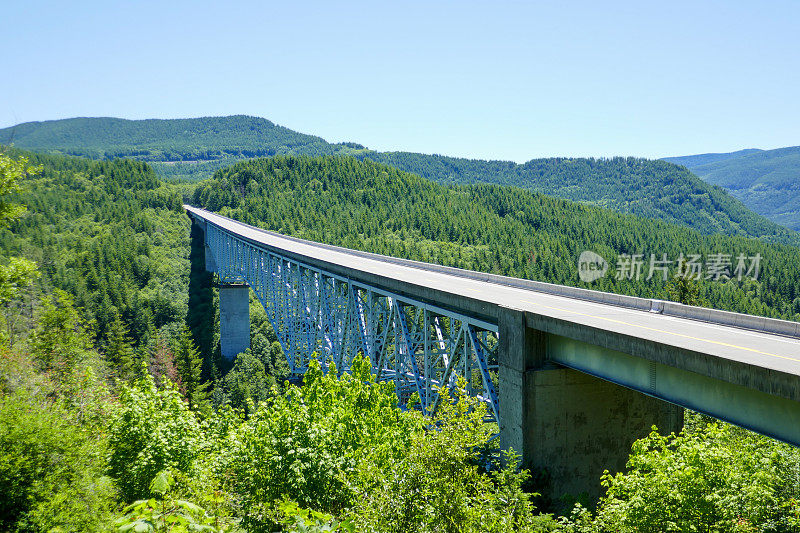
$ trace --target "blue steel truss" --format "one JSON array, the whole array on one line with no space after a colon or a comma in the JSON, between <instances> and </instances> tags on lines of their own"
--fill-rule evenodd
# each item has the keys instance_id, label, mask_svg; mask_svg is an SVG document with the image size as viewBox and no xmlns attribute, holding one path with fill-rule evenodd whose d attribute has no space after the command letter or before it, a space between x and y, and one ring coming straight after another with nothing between
<instances>
[{"instance_id":1,"label":"blue steel truss","mask_svg":"<svg viewBox=\"0 0 800 533\"><path fill-rule=\"evenodd\" d=\"M401 404L405 404L413 393L418 393L421 412L430 415L435 412L440 400L438 389L445 386L452 390L462 377L468 393L487 404L487 421L498 423L497 364L498 330L495 325L345 278L289 258L274 250L260 246L207 222L204 240L215 260L217 273L222 283L245 283L251 287L265 309L293 373L304 374L311 359L317 358L325 369L331 361L340 372L347 371L353 358L359 353L368 356L378 379L393 381Z\"/></svg>"}]
</instances>

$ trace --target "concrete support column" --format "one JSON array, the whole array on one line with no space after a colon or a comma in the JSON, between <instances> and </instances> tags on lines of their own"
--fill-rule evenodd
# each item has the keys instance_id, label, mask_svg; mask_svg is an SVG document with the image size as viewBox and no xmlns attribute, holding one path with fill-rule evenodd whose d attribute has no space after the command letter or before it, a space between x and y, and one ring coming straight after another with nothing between
<instances>
[{"instance_id":1,"label":"concrete support column","mask_svg":"<svg viewBox=\"0 0 800 533\"><path fill-rule=\"evenodd\" d=\"M555 499L567 493L576 496L585 493L594 499L603 494L599 479L605 469L616 473L624 469L634 441L648 435L655 424L663 434L681 430L683 420L682 408L624 387L569 368L552 368L532 371L529 377L528 401L532 407L526 432L528 441L533 443L532 453L528 453L531 467L546 473L547 484L544 488Z\"/></svg>"},{"instance_id":2,"label":"concrete support column","mask_svg":"<svg viewBox=\"0 0 800 533\"><path fill-rule=\"evenodd\" d=\"M526 327L524 312L504 308L499 319L499 335L500 441L503 448L511 447L522 456L522 466L533 470L545 485L537 488L548 498L557 499L566 494L577 496L584 494L597 499L601 494L600 477L605 469L615 472L624 469L633 442L649 433L653 424L666 433L681 430L683 409L638 392L578 371L547 362L548 346L547 334Z\"/></svg>"},{"instance_id":3,"label":"concrete support column","mask_svg":"<svg viewBox=\"0 0 800 533\"><path fill-rule=\"evenodd\" d=\"M532 436L526 429L531 425L534 406L532 396L528 393L532 387L530 380L534 370L543 366L545 359L544 335L540 332L526 327L524 312L509 308L501 308L498 326L499 399L500 443L503 449L512 448L522 456L521 460L524 467L529 467L533 457L534 443L530 440Z\"/></svg>"},{"instance_id":4,"label":"concrete support column","mask_svg":"<svg viewBox=\"0 0 800 533\"><path fill-rule=\"evenodd\" d=\"M222 284L219 289L220 337L221 356L225 359L231 360L250 347L249 286L245 285L232 285Z\"/></svg>"}]
</instances>

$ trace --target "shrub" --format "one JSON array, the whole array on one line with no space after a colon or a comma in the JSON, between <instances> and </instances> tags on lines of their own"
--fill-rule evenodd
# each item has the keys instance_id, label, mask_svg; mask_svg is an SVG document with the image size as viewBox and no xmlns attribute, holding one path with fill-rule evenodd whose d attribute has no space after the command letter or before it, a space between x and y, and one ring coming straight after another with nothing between
<instances>
[{"instance_id":1,"label":"shrub","mask_svg":"<svg viewBox=\"0 0 800 533\"><path fill-rule=\"evenodd\" d=\"M110 439L109 472L119 485L124 501L131 501L149 496L149 486L155 475L166 468L173 468L185 472L189 471L200 447L202 435L199 422L176 388L168 383L161 389L157 388L152 377L147 372L131 386L123 385L120 394L120 404L110 423Z\"/></svg>"},{"instance_id":2,"label":"shrub","mask_svg":"<svg viewBox=\"0 0 800 533\"><path fill-rule=\"evenodd\" d=\"M368 360L358 358L352 363L352 375L346 374L339 379L333 367L325 375L316 361L312 362L301 387L290 386L285 395L272 397L261 404L252 417L235 432L227 466L232 492L237 495L245 526L254 531L266 531L277 525L282 514L277 508L278 501L288 498L307 508L326 512L337 513L353 504L355 479L360 462L368 456L372 461L386 463L402 455L419 423L415 418L404 416L397 406L397 400L390 384L376 383Z\"/></svg>"},{"instance_id":3,"label":"shrub","mask_svg":"<svg viewBox=\"0 0 800 533\"><path fill-rule=\"evenodd\" d=\"M103 476L106 440L102 434L76 424L71 413L55 404L37 399L21 392L0 397L0 530L21 532L58 531L100 531L106 529L114 502L114 489L110 479Z\"/></svg>"}]
</instances>

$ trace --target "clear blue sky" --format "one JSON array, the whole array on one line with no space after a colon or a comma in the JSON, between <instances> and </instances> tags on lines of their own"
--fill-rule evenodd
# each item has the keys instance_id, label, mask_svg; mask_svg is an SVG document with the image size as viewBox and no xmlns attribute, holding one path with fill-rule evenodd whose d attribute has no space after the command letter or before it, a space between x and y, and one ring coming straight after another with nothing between
<instances>
[{"instance_id":1,"label":"clear blue sky","mask_svg":"<svg viewBox=\"0 0 800 533\"><path fill-rule=\"evenodd\" d=\"M81 116L111 116L127 118L163 118L242 114L266 117L279 124L334 141L354 140L377 150L403 150L518 161L553 155L597 156L634 155L649 157L800 145L800 1L752 2L453 2L295 2L50 1L5 1L0 16L0 128L21 122Z\"/></svg>"}]
</instances>

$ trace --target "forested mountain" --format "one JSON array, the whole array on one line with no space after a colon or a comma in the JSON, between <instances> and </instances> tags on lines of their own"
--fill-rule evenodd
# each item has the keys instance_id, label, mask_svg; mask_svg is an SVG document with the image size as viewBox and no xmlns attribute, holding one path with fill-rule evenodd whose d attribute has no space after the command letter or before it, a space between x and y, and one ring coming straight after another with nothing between
<instances>
[{"instance_id":1,"label":"forested mountain","mask_svg":"<svg viewBox=\"0 0 800 533\"><path fill-rule=\"evenodd\" d=\"M9 227L0 229L0 257L23 256L37 262L43 278L44 290L61 289L71 294L77 305L85 309L101 343L105 343L116 322L121 321L135 345L146 344L159 328L179 328L186 316L189 266L188 222L183 214L180 192L173 186L164 185L147 163L130 160L94 161L81 158L54 156L5 150L11 156L27 156L32 165L41 166L41 172L24 180L18 200L27 207L27 212Z\"/></svg>"},{"instance_id":2,"label":"forested mountain","mask_svg":"<svg viewBox=\"0 0 800 533\"><path fill-rule=\"evenodd\" d=\"M789 147L772 150L744 150L727 154L706 154L695 156L665 158L665 160L683 165L707 182L724 188L753 211L789 228L795 230L800 229L800 147Z\"/></svg>"},{"instance_id":3,"label":"forested mountain","mask_svg":"<svg viewBox=\"0 0 800 533\"><path fill-rule=\"evenodd\" d=\"M251 157L300 152L312 155L330 154L336 151L335 146L318 137L302 134L274 124L266 119L239 115L224 117L209 117L186 119L167 119L129 120L114 118L80 118L26 123L0 130L0 144L13 144L17 147L39 151L43 150L98 159L120 157L129 157L150 161L201 161L232 157Z\"/></svg>"},{"instance_id":4,"label":"forested mountain","mask_svg":"<svg viewBox=\"0 0 800 533\"><path fill-rule=\"evenodd\" d=\"M537 159L521 164L505 161L488 161L404 152L376 152L354 143L331 144L318 137L298 133L261 118L242 116L165 120L127 120L108 118L81 118L24 124L0 130L0 143L13 141L17 147L43 151L81 155L95 158L130 157L151 162L159 174L166 177L201 179L226 166L242 159L280 154L323 155L348 155L387 164L441 183L488 183L519 186L530 190L650 218L658 218L692 227L702 232L756 237L800 246L800 237L757 215L719 188L703 182L684 169L668 163L637 158L594 159L590 158L559 158Z\"/></svg>"},{"instance_id":5,"label":"forested mountain","mask_svg":"<svg viewBox=\"0 0 800 533\"><path fill-rule=\"evenodd\" d=\"M614 263L620 254L666 255L675 261L680 255L700 254L705 259L715 253L762 255L762 276L757 280L700 281L698 299L718 308L794 319L800 310L800 249L755 239L720 235L706 235L683 226L616 213L593 206L583 205L512 187L485 184L445 186L382 164L345 157L330 156L321 158L279 157L246 161L217 172L212 180L199 183L194 194L195 204L254 225L300 237L378 253L525 278L653 298L673 299L671 285L659 276L646 280L617 279L611 274L589 286L577 279L577 258L583 250L593 250Z\"/></svg>"},{"instance_id":6,"label":"forested mountain","mask_svg":"<svg viewBox=\"0 0 800 533\"><path fill-rule=\"evenodd\" d=\"M719 233L757 237L796 245L800 243L800 235L790 232L756 214L719 188L705 183L683 168L667 163L632 157L604 159L584 158L558 158L536 159L520 165L508 162L474 160L399 152L373 153L356 156L365 157L444 183L475 183L482 182L516 186L566 199L600 206L646 218L657 218L691 227L705 233Z\"/></svg>"}]
</instances>

